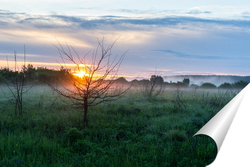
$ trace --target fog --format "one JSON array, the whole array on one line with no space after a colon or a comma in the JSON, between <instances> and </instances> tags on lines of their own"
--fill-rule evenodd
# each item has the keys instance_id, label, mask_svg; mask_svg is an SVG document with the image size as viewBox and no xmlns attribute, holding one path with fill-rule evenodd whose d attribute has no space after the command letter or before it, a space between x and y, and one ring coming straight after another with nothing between
<instances>
[{"instance_id":1,"label":"fog","mask_svg":"<svg viewBox=\"0 0 250 167\"><path fill-rule=\"evenodd\" d=\"M190 85L193 84L199 85L199 87L202 83L209 82L215 84L216 86L220 86L222 84L226 82L230 83L234 83L239 81L241 80L245 81L250 82L250 76L231 76L213 75L181 75L177 76L165 76L163 77L165 82L175 82L180 81L182 82L184 78L189 78L190 80Z\"/></svg>"}]
</instances>

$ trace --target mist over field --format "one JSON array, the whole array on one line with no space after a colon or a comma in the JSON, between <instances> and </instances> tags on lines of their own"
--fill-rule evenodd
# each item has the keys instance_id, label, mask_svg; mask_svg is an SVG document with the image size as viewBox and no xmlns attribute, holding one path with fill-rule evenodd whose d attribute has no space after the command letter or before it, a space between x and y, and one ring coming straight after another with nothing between
<instances>
[{"instance_id":1,"label":"mist over field","mask_svg":"<svg viewBox=\"0 0 250 167\"><path fill-rule=\"evenodd\" d=\"M175 76L165 76L163 77L165 82L178 82L183 81L184 78L189 78L190 80L190 84L195 84L199 86L206 82L212 83L216 85L217 87L226 82L231 84L237 82L241 80L243 81L250 82L250 76L242 76L224 75L177 75Z\"/></svg>"},{"instance_id":2,"label":"mist over field","mask_svg":"<svg viewBox=\"0 0 250 167\"><path fill-rule=\"evenodd\" d=\"M82 126L83 117L82 108L72 106L71 101L60 96L45 85L34 85L27 93L23 95L23 116L16 117L14 113L15 101L10 91L6 85L2 85L0 93L0 117L1 115L0 134L1 139L0 146L0 159L5 160L0 162L1 167L5 165L10 166L17 164L21 165L28 164L34 166L39 166L39 164L46 164L49 166L58 166L61 164L68 166L107 166L143 166L151 164L153 166L166 166L171 167L176 165L183 166L187 164L191 165L202 165L211 163L214 159L216 154L216 145L211 139L204 136L192 137L196 131L200 128L224 106L229 100L237 94L238 90L211 90L188 88L167 88L161 92L159 96L152 98L146 97L140 87L134 87L119 100L112 102L107 102L100 105L91 107L89 111L89 123L88 127ZM200 151L204 153L200 157Z\"/></svg>"}]
</instances>

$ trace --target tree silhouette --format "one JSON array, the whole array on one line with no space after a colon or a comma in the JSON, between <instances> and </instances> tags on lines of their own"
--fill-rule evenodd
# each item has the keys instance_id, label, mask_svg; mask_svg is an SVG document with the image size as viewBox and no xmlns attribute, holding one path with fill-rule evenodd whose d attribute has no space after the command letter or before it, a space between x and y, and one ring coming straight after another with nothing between
<instances>
[{"instance_id":1,"label":"tree silhouette","mask_svg":"<svg viewBox=\"0 0 250 167\"><path fill-rule=\"evenodd\" d=\"M61 84L63 90L59 87L55 87L53 84L47 83L52 89L62 96L67 98L71 100L73 106L81 107L84 114L83 124L87 126L88 125L87 116L89 107L98 105L98 104L109 101L113 101L119 99L132 85L126 88L122 87L118 87L115 83L118 76L118 72L121 64L124 58L126 52L120 56L117 55L113 57L111 52L116 40L112 44L105 48L104 45L104 40L98 41L98 45L96 49L91 56L91 60L87 64L87 55L80 57L77 53L72 46L66 45L67 51L64 48L60 43L57 48L60 54L63 61L67 61L74 64L76 68L76 72L84 72L84 75L81 77L74 76L73 73L67 72L64 79L67 86ZM77 58L73 57L76 56Z\"/></svg>"},{"instance_id":2,"label":"tree silhouette","mask_svg":"<svg viewBox=\"0 0 250 167\"><path fill-rule=\"evenodd\" d=\"M153 98L157 97L164 89L164 81L162 77L157 75L151 75L150 80L145 80L145 79L141 81L140 80L140 85L142 94L150 100Z\"/></svg>"},{"instance_id":3,"label":"tree silhouette","mask_svg":"<svg viewBox=\"0 0 250 167\"><path fill-rule=\"evenodd\" d=\"M6 98L15 100L15 115L18 116L18 115L21 116L23 115L23 94L27 93L33 86L32 84L27 84L26 77L27 73L27 69L25 65L26 61L25 45L24 48L24 63L22 68L20 71L17 64L18 62L16 58L16 52L14 52L15 65L14 67L15 71L10 70L9 67L5 69L6 74L7 78L6 77L5 82L8 88L11 93L11 97L8 97L5 95Z\"/></svg>"},{"instance_id":4,"label":"tree silhouette","mask_svg":"<svg viewBox=\"0 0 250 167\"><path fill-rule=\"evenodd\" d=\"M189 78L184 78L183 81L183 83L187 85L188 87L190 82Z\"/></svg>"}]
</instances>

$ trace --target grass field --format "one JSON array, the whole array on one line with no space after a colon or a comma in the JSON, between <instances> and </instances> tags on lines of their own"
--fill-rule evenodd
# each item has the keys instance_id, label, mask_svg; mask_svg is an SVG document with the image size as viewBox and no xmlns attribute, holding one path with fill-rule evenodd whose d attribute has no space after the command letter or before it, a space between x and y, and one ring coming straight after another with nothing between
<instances>
[{"instance_id":1,"label":"grass field","mask_svg":"<svg viewBox=\"0 0 250 167\"><path fill-rule=\"evenodd\" d=\"M45 86L34 86L28 93L24 95L24 113L23 117L17 117L14 115L15 101L4 96L12 97L9 91L2 85L3 92L0 91L0 166L29 166L33 167L52 166L88 166L105 167L109 166L118 167L129 167L133 166L152 167L159 166L174 167L188 166L186 167L199 166L205 166L213 161L217 152L215 143L208 136L202 136L192 137L197 131L237 94L239 90L224 90L214 89L210 90L194 89L190 88L186 89L166 89L163 94L156 98L148 99L142 96L140 92L134 89L127 93L124 97L117 101L106 103L90 108L88 115L89 123L88 128L82 125L83 116L81 108L73 108L68 101L62 98Z\"/></svg>"}]
</instances>

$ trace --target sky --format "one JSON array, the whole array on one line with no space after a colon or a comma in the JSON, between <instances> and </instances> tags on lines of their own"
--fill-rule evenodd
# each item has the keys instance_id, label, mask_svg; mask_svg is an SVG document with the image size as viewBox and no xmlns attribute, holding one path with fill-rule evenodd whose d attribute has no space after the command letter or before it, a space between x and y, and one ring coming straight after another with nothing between
<instances>
[{"instance_id":1,"label":"sky","mask_svg":"<svg viewBox=\"0 0 250 167\"><path fill-rule=\"evenodd\" d=\"M242 0L232 1L216 0L170 0L87 0L55 0L51 1L47 0L40 1L22 0L0 0L0 67L12 66L14 58L14 51L16 51L18 60L23 62L24 46L27 57L27 63L30 63L37 67L41 66L50 68L59 69L62 62L57 48L60 42L67 49L66 44L72 46L81 57L87 54L89 61L93 52L96 48L99 41L103 39L105 46L108 46L118 39L112 49L112 54L120 56L124 53L126 53L118 74L128 79L139 77L149 78L153 74L164 76L175 75L239 75L243 76L250 75L250 1Z\"/></svg>"}]
</instances>

